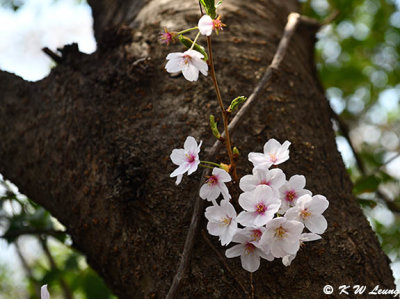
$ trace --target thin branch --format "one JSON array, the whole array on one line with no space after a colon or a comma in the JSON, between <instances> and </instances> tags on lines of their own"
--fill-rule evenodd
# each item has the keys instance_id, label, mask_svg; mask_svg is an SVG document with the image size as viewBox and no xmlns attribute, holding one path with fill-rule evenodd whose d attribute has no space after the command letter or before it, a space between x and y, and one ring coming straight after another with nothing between
<instances>
[{"instance_id":1,"label":"thin branch","mask_svg":"<svg viewBox=\"0 0 400 299\"><path fill-rule=\"evenodd\" d=\"M17 254L21 262L23 268L28 278L32 283L34 287L35 293L38 298L40 297L40 285L33 275L32 270L29 265L25 258L19 245L18 241L17 240L14 244L16 249Z\"/></svg>"},{"instance_id":2,"label":"thin branch","mask_svg":"<svg viewBox=\"0 0 400 299\"><path fill-rule=\"evenodd\" d=\"M253 272L250 272L250 278L251 294L251 299L254 299L255 297L255 293L253 281Z\"/></svg>"},{"instance_id":3,"label":"thin branch","mask_svg":"<svg viewBox=\"0 0 400 299\"><path fill-rule=\"evenodd\" d=\"M288 21L285 27L284 32L279 44L276 52L271 63L266 70L263 76L251 94L241 108L236 114L228 126L228 130L232 136L234 131L243 120L247 114L254 105L259 95L266 84L270 80L272 75L275 70L278 70L287 51L289 43L295 31L297 26L303 19L298 13L291 13L288 17ZM220 142L216 141L213 146L210 152L219 150L221 146ZM225 138L225 131L220 135ZM307 24L309 22L307 18Z\"/></svg>"},{"instance_id":4,"label":"thin branch","mask_svg":"<svg viewBox=\"0 0 400 299\"><path fill-rule=\"evenodd\" d=\"M61 64L63 62L63 58L57 54L55 53L47 47L43 47L45 48L42 48L42 51L47 55L55 62L59 64Z\"/></svg>"},{"instance_id":5,"label":"thin branch","mask_svg":"<svg viewBox=\"0 0 400 299\"><path fill-rule=\"evenodd\" d=\"M248 296L249 294L243 285L237 278L226 262L224 257L211 242L204 230L201 231L203 238L209 246L214 252L217 256L219 260L223 265L227 271L232 277L240 287L244 293Z\"/></svg>"},{"instance_id":6,"label":"thin branch","mask_svg":"<svg viewBox=\"0 0 400 299\"><path fill-rule=\"evenodd\" d=\"M233 133L234 130L243 119L246 114L254 104L256 99L260 93L262 89L270 79L273 71L279 69L281 63L286 54L288 46L297 26L302 19L298 13L291 13L288 17L288 21L286 25L280 42L272 62L268 67L264 75L246 102L237 113L228 126L229 133ZM193 197L195 202L190 226L187 235L182 255L179 264L178 269L174 277L173 281L166 298L175 298L180 285L189 263L189 261L194 244L199 225L202 218L203 209L203 200L198 196L199 192L198 192L204 182L204 178L209 172L208 168L202 172L202 178L200 182L199 187ZM221 145L220 141L217 141L208 152L208 157L214 157L219 152ZM309 20L304 22L309 24Z\"/></svg>"},{"instance_id":7,"label":"thin branch","mask_svg":"<svg viewBox=\"0 0 400 299\"><path fill-rule=\"evenodd\" d=\"M338 123L339 129L343 136L347 141L350 147L356 162L357 167L360 171L363 176L368 175L366 168L361 158L355 149L355 147L350 137L349 132L349 128L345 122L336 113L332 108L330 108L332 116ZM396 213L400 213L400 206L391 200L387 195L382 192L378 189L375 194L384 201L388 209ZM398 154L383 165L385 165L397 158L400 154Z\"/></svg>"},{"instance_id":8,"label":"thin branch","mask_svg":"<svg viewBox=\"0 0 400 299\"><path fill-rule=\"evenodd\" d=\"M55 272L59 271L55 261L49 249L47 242L47 238L42 237L38 237L39 241L46 256L50 264L51 270ZM62 277L60 277L59 280L62 289L64 294L64 298L68 299L72 299L72 294L70 288Z\"/></svg>"},{"instance_id":9,"label":"thin branch","mask_svg":"<svg viewBox=\"0 0 400 299\"><path fill-rule=\"evenodd\" d=\"M228 126L228 116L225 110L220 91L215 72L213 58L212 50L211 37L207 36L208 53L209 57L210 75L212 79L215 89L219 106L220 106L221 113L223 121L224 131L227 130L227 133L225 137L225 143L230 162L232 169L231 169L234 181L238 181L236 170L235 162L233 158L232 147Z\"/></svg>"}]
</instances>

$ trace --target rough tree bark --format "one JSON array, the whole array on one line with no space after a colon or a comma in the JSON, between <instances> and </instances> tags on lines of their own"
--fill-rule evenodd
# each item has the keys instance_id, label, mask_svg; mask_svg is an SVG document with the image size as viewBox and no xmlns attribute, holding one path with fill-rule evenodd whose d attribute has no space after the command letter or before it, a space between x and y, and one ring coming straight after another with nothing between
<instances>
[{"instance_id":1,"label":"rough tree bark","mask_svg":"<svg viewBox=\"0 0 400 299\"><path fill-rule=\"evenodd\" d=\"M104 279L113 291L122 298L165 296L171 283L180 258L193 207L193 193L197 192L199 174L186 177L178 188L168 174L175 168L169 160L171 149L182 146L185 136L191 135L203 140L205 148L213 143L207 124L208 115L217 113L217 104L210 78L203 77L195 84L168 75L163 68L167 51L181 51L179 44L166 49L157 44L157 35L163 25L176 30L196 23L199 17L198 5L195 0L110 1L89 1L93 8L99 50L91 55L80 54L75 46L67 46L62 51L62 62L43 80L34 83L26 82L10 73L0 72L0 172L19 186L21 191L46 208L65 225L76 247L86 255L89 263ZM351 183L336 147L328 104L316 75L313 57L314 29L300 25L294 37L281 69L274 73L273 80L264 88L256 106L233 137L233 142L241 148L242 157L237 170L242 176L251 170L246 158L249 151L260 151L267 138L292 141L291 158L283 167L287 175L302 174L307 177L307 188L313 192L326 195L331 204L326 214L329 226L321 241L309 243L300 252L290 267L284 267L279 260L271 263L263 262L254 279L256 297L313 298L323 297L322 289L324 285L356 284L394 288L389 262L381 250L376 237L351 194ZM273 57L289 13L299 9L295 0L248 1L233 0L224 2L221 14L228 27L214 41L217 73L226 102L238 95L249 95ZM243 298L243 292L199 234L188 271L179 296ZM226 260L239 282L249 289L249 274L240 268L240 259ZM223 253L215 238L209 237L217 249Z\"/></svg>"}]
</instances>

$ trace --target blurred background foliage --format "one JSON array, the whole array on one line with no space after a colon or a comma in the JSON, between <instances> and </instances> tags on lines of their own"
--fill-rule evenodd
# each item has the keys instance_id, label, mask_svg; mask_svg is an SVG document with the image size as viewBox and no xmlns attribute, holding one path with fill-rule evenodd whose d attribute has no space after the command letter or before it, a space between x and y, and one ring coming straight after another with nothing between
<instances>
[{"instance_id":1,"label":"blurred background foliage","mask_svg":"<svg viewBox=\"0 0 400 299\"><path fill-rule=\"evenodd\" d=\"M353 191L378 236L384 250L392 261L392 268L395 273L397 286L400 288L400 136L400 0L307 0L302 2L303 13L322 21L334 16L333 20L318 33L316 58L318 71L335 116L333 121L337 134L337 142L354 185Z\"/></svg>"},{"instance_id":2,"label":"blurred background foliage","mask_svg":"<svg viewBox=\"0 0 400 299\"><path fill-rule=\"evenodd\" d=\"M390 256L398 287L400 283L400 99L400 0L302 0L303 14L322 21L336 16L318 35L316 58L319 74L334 113L333 121L337 136L337 143L354 184L354 193L378 236L384 250ZM17 261L13 267L8 263L0 262L0 293L3 298L39 298L40 285L48 284L52 298L114 298L110 292L99 277L87 265L83 256L72 248L72 242L61 224L51 217L49 213L19 193L17 188L0 176L0 252L2 256ZM16 11L28 0L0 0L0 7ZM79 5L83 1L74 1Z\"/></svg>"},{"instance_id":3,"label":"blurred background foliage","mask_svg":"<svg viewBox=\"0 0 400 299\"><path fill-rule=\"evenodd\" d=\"M3 242L0 247L8 246L3 243L12 244L20 266L16 264L15 268L22 267L23 273L15 275L15 269L10 269L9 265L0 264L0 298L40 298L40 286L47 284L52 298L62 297L67 298L114 298L100 277L87 265L83 256L71 247L72 243L63 226L59 223L44 209L19 193L15 186L1 178L0 183L0 229Z\"/></svg>"}]
</instances>

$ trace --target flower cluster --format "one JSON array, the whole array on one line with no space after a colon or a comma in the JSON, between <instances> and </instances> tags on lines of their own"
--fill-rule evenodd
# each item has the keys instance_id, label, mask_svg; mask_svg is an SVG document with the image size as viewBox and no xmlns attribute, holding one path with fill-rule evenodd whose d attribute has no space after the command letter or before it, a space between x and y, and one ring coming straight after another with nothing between
<instances>
[{"instance_id":1,"label":"flower cluster","mask_svg":"<svg viewBox=\"0 0 400 299\"><path fill-rule=\"evenodd\" d=\"M198 26L184 30L180 32L169 32L165 27L163 33L160 34L160 42L168 45L176 40L177 37L183 44L189 48L186 52L176 52L168 54L166 58L168 62L164 68L170 73L177 73L181 72L186 80L191 81L197 81L199 76L199 72L206 76L207 76L208 72L207 58L201 50L204 49L196 43L197 39L199 35L210 36L214 30L218 34L219 30L223 30L226 25L221 22L220 17L213 19L208 15L203 15L198 22ZM182 34L193 30L198 30L198 34L196 38L193 42L188 38L184 38Z\"/></svg>"},{"instance_id":2,"label":"flower cluster","mask_svg":"<svg viewBox=\"0 0 400 299\"><path fill-rule=\"evenodd\" d=\"M231 176L225 170L215 167L205 183L200 190L200 197L213 203L205 210L205 216L208 220L207 229L210 234L218 237L223 247L233 242L237 244L226 250L226 257L230 258L240 256L242 267L249 272L255 272L260 266L260 257L270 261L276 258L282 258L282 262L286 266L290 265L297 253L302 243L321 239L320 235L327 229L327 222L322 213L328 208L329 202L323 195L312 196L311 192L305 188L306 180L303 175L294 175L287 180L284 172L276 166L289 159L289 150L290 142L286 141L281 145L276 139L271 139L265 144L263 153L250 153L248 157L254 166L252 174L243 176L240 180L239 186L242 191L238 199L238 203L243 210L238 214L230 201L231 197L226 184L231 181ZM190 174L195 171L200 164L199 157L200 148L194 138L190 136L186 139L184 149L174 149L171 155L172 161L179 166L170 176L178 176L177 184L181 181L183 175L186 171ZM217 200L221 194L223 198L218 205Z\"/></svg>"}]
</instances>

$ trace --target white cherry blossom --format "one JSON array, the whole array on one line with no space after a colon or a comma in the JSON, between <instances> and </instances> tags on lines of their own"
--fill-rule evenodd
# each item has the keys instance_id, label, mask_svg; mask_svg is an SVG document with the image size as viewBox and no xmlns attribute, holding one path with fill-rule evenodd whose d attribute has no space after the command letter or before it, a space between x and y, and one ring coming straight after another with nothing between
<instances>
[{"instance_id":1,"label":"white cherry blossom","mask_svg":"<svg viewBox=\"0 0 400 299\"><path fill-rule=\"evenodd\" d=\"M264 169L266 170L258 169L253 169L253 175L247 175L241 178L239 186L243 191L247 192L255 190L258 185L266 185L271 187L274 191L278 192L280 187L286 182L286 177L281 169L270 169L272 170Z\"/></svg>"},{"instance_id":2,"label":"white cherry blossom","mask_svg":"<svg viewBox=\"0 0 400 299\"><path fill-rule=\"evenodd\" d=\"M267 169L271 166L281 164L289 159L289 151L288 149L291 143L289 141L285 141L282 145L275 139L269 139L265 144L263 149L264 153L257 153L253 152L249 153L248 158L253 164L255 168L260 169Z\"/></svg>"},{"instance_id":3,"label":"white cherry blossom","mask_svg":"<svg viewBox=\"0 0 400 299\"><path fill-rule=\"evenodd\" d=\"M278 217L267 222L266 226L266 230L263 235L260 241L261 245L265 247L270 249L273 256L277 258L284 257L288 255L292 255L296 254L299 248L300 244L300 239L304 226L301 222L296 221L292 220L288 220L284 217Z\"/></svg>"},{"instance_id":4,"label":"white cherry blossom","mask_svg":"<svg viewBox=\"0 0 400 299\"><path fill-rule=\"evenodd\" d=\"M199 71L206 77L208 72L208 67L207 63L203 60L204 56L200 52L193 50L188 50L182 53L178 52L174 53L170 53L166 58L168 61L165 67L169 73L176 73L182 71L183 76L189 81L198 81Z\"/></svg>"},{"instance_id":5,"label":"white cherry blossom","mask_svg":"<svg viewBox=\"0 0 400 299\"><path fill-rule=\"evenodd\" d=\"M296 202L297 202L298 198L306 194L313 194L308 190L304 189L306 184L306 180L304 176L300 175L293 175L289 180L289 181L284 184L279 190L282 203L279 212L281 214L285 213L289 208L295 206Z\"/></svg>"},{"instance_id":6,"label":"white cherry blossom","mask_svg":"<svg viewBox=\"0 0 400 299\"><path fill-rule=\"evenodd\" d=\"M320 195L316 195L312 197L307 194L300 197L297 201L296 205L288 210L285 215L286 218L292 220L296 220L304 223L305 227L309 229L312 233L321 234L326 230L327 226L327 222L324 216L321 214L328 208L329 204L328 200L324 196Z\"/></svg>"},{"instance_id":7,"label":"white cherry blossom","mask_svg":"<svg viewBox=\"0 0 400 299\"><path fill-rule=\"evenodd\" d=\"M254 272L259 268L260 264L260 257L272 261L273 259L272 255L266 254L263 250L258 247L258 233L256 234L251 230L244 230L244 229L237 232L234 236L232 241L240 244L234 246L226 250L225 255L229 258L240 256L241 258L241 264L244 269L250 272Z\"/></svg>"},{"instance_id":8,"label":"white cherry blossom","mask_svg":"<svg viewBox=\"0 0 400 299\"><path fill-rule=\"evenodd\" d=\"M177 177L176 183L177 185L181 182L183 174L188 171L188 175L196 171L200 162L198 154L199 154L202 142L198 145L196 141L192 136L188 136L185 141L183 149L174 149L171 154L170 157L173 163L179 167L173 171L170 175L170 177Z\"/></svg>"},{"instance_id":9,"label":"white cherry blossom","mask_svg":"<svg viewBox=\"0 0 400 299\"><path fill-rule=\"evenodd\" d=\"M274 215L279 209L281 202L275 195L271 187L264 185L258 185L254 191L242 193L239 197L239 203L244 210L237 216L237 221L244 226L252 226L258 227L266 224L270 220L274 217Z\"/></svg>"},{"instance_id":10,"label":"white cherry blossom","mask_svg":"<svg viewBox=\"0 0 400 299\"><path fill-rule=\"evenodd\" d=\"M206 199L213 202L217 199L221 193L224 199L230 199L231 197L229 193L228 189L225 183L231 181L231 176L224 170L220 168L213 168L212 174L207 180L205 184L201 187L199 192L202 199Z\"/></svg>"},{"instance_id":11,"label":"white cherry blossom","mask_svg":"<svg viewBox=\"0 0 400 299\"><path fill-rule=\"evenodd\" d=\"M214 236L219 236L222 245L226 245L230 243L233 237L238 229L236 219L236 212L234 208L230 202L226 199L221 201L220 206L216 205L208 207L205 212L205 216L209 221L207 225L207 229L209 233Z\"/></svg>"}]
</instances>

